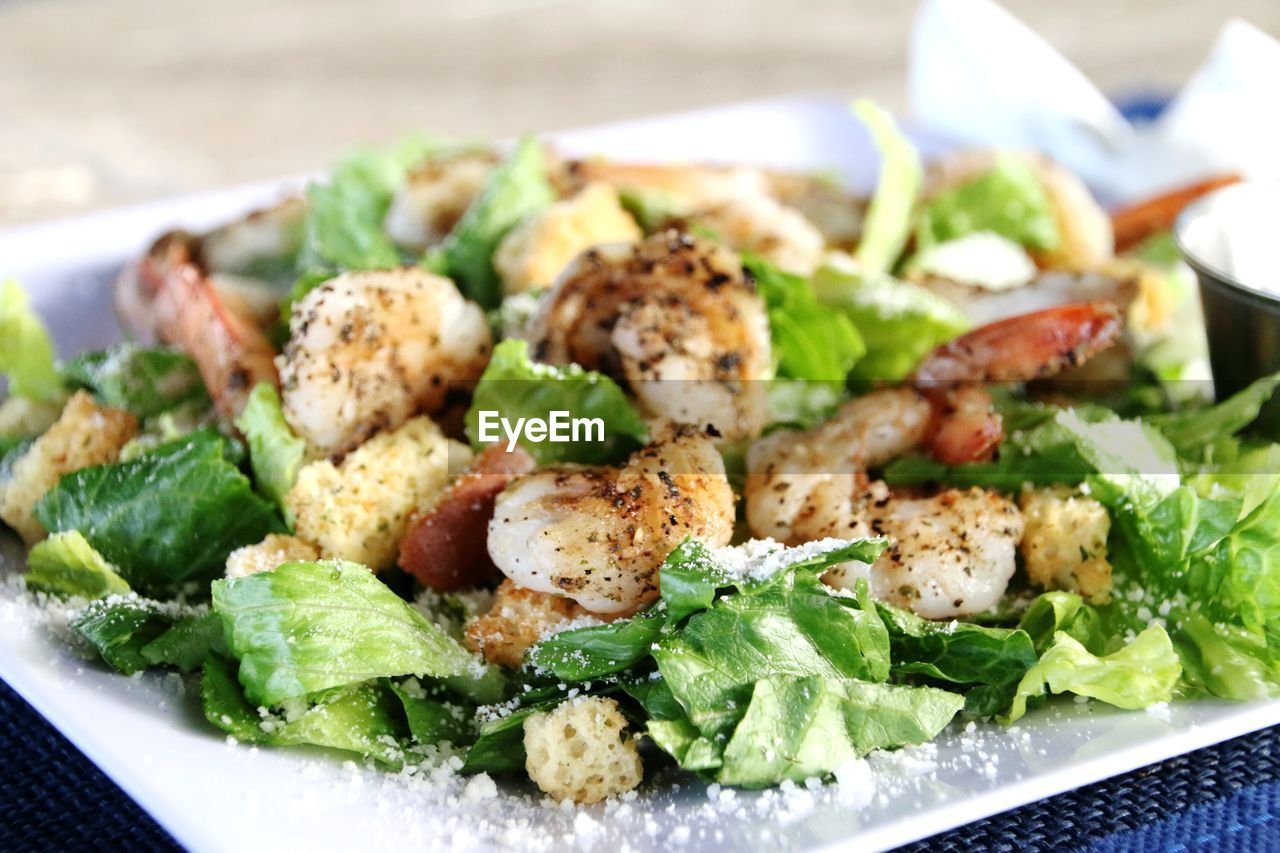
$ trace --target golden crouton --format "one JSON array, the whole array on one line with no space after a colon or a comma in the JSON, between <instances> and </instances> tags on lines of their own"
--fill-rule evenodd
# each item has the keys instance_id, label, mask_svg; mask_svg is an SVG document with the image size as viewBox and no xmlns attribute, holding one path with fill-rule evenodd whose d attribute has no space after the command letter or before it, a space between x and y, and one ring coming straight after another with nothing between
<instances>
[{"instance_id":1,"label":"golden crouton","mask_svg":"<svg viewBox=\"0 0 1280 853\"><path fill-rule=\"evenodd\" d=\"M416 417L391 432L380 433L346 456L338 466L325 459L305 465L284 501L294 515L297 538L315 544L324 559L344 559L378 570L393 566L410 512L428 503L448 484L451 463L463 466L471 454L465 446L447 439L428 417Z\"/></svg>"},{"instance_id":2,"label":"golden crouton","mask_svg":"<svg viewBox=\"0 0 1280 853\"><path fill-rule=\"evenodd\" d=\"M563 629L574 621L589 618L590 614L574 601L548 593L530 590L516 586L510 579L504 579L497 589L489 612L471 622L466 628L466 640L470 648L483 656L489 663L519 668L526 650L547 636Z\"/></svg>"},{"instance_id":3,"label":"golden crouton","mask_svg":"<svg viewBox=\"0 0 1280 853\"><path fill-rule=\"evenodd\" d=\"M635 788L642 778L643 766L634 741L626 732L627 722L615 700L602 697L586 697L563 703L551 711L532 715L524 721L524 742L528 775L540 789L558 801L570 800L582 804L590 804Z\"/></svg>"},{"instance_id":4,"label":"golden crouton","mask_svg":"<svg viewBox=\"0 0 1280 853\"><path fill-rule=\"evenodd\" d=\"M79 391L67 402L58 419L14 464L10 480L3 487L3 494L0 498L0 518L20 534L28 546L42 539L48 534L33 515L33 508L45 494L62 476L85 467L116 461L123 446L137 434L137 422L133 415L124 410L98 405L87 391Z\"/></svg>"},{"instance_id":5,"label":"golden crouton","mask_svg":"<svg viewBox=\"0 0 1280 853\"><path fill-rule=\"evenodd\" d=\"M588 248L601 244L638 241L643 235L635 220L622 207L616 191L605 183L590 183L572 197L555 203L542 212L531 217L512 230L501 242L494 255L494 267L503 279L505 293L512 294L534 287L550 285L569 262Z\"/></svg>"},{"instance_id":6,"label":"golden crouton","mask_svg":"<svg viewBox=\"0 0 1280 853\"><path fill-rule=\"evenodd\" d=\"M1112 586L1112 568L1107 559L1107 540L1110 529L1110 518L1105 507L1097 501L1066 488L1024 488L1019 501L1025 520L1025 531L1020 546L1028 575L1033 583L1044 588L1076 592L1092 603L1104 603L1109 599Z\"/></svg>"},{"instance_id":7,"label":"golden crouton","mask_svg":"<svg viewBox=\"0 0 1280 853\"><path fill-rule=\"evenodd\" d=\"M236 549L229 554L226 562L225 575L229 578L240 578L259 572L271 570L287 562L298 561L313 561L319 559L319 553L315 546L294 536L279 534L269 534L262 542Z\"/></svg>"}]
</instances>

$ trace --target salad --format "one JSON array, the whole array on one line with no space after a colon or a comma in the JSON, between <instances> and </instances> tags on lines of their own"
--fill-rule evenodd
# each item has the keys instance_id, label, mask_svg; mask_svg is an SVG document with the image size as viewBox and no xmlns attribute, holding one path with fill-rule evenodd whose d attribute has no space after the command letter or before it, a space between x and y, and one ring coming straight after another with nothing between
<instances>
[{"instance_id":1,"label":"salad","mask_svg":"<svg viewBox=\"0 0 1280 853\"><path fill-rule=\"evenodd\" d=\"M859 199L833 178L734 166L653 165L566 158L530 137L507 148L418 137L353 153L299 195L205 234L167 233L119 277L114 298L128 342L62 360L17 281L0 286L0 361L10 392L0 409L0 520L28 545L25 594L71 607L70 641L124 675L165 668L192 681L209 726L244 744L325 746L391 769L454 760L463 773L529 780L554 800L586 804L626 794L663 766L743 789L829 779L867 753L928 742L955 721L1008 725L1064 693L1130 710L1191 697L1262 698L1280 690L1280 448L1256 421L1276 386L1273 377L1211 404L1194 291L1167 235L1179 207L1211 183L1110 215L1060 166L1021 151L958 152L926 167L888 114L862 101L854 105L881 152L872 196Z\"/></svg>"}]
</instances>

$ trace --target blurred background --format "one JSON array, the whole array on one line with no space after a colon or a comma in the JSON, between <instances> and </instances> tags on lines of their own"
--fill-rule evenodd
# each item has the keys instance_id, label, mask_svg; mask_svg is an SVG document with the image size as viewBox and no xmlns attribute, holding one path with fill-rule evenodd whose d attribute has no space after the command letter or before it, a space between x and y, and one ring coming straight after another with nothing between
<instances>
[{"instance_id":1,"label":"blurred background","mask_svg":"<svg viewBox=\"0 0 1280 853\"><path fill-rule=\"evenodd\" d=\"M474 0L455 2L323 0L217 0L0 0L0 226L319 168L350 142L385 140L411 128L469 137L566 128L740 100L792 94L869 94L897 111L906 107L906 50L915 3L892 0ZM1004 6L1047 39L1106 91L1118 96L1172 93L1203 59L1221 23L1236 15L1280 35L1280 1L1263 0L1004 0Z\"/></svg>"}]
</instances>

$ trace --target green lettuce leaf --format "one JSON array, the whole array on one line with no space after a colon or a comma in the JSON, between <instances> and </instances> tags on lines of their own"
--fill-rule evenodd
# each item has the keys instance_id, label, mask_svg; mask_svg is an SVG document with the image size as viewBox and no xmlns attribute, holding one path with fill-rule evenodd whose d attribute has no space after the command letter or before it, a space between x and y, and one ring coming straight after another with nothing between
<instances>
[{"instance_id":1,"label":"green lettuce leaf","mask_svg":"<svg viewBox=\"0 0 1280 853\"><path fill-rule=\"evenodd\" d=\"M253 389L243 411L236 420L236 425L247 441L250 453L250 461L258 491L273 502L281 510L287 524L292 527L293 520L285 500L305 459L306 446L304 441L294 435L284 418L279 395L274 387L266 383L260 383Z\"/></svg>"},{"instance_id":2,"label":"green lettuce leaf","mask_svg":"<svg viewBox=\"0 0 1280 853\"><path fill-rule=\"evenodd\" d=\"M129 584L118 574L118 570L100 555L77 530L55 533L33 546L27 557L28 570L24 577L28 588L47 593L63 596L76 596L93 599L115 594L125 594L131 591Z\"/></svg>"},{"instance_id":3,"label":"green lettuce leaf","mask_svg":"<svg viewBox=\"0 0 1280 853\"><path fill-rule=\"evenodd\" d=\"M867 127L881 158L878 181L865 218L862 235L856 254L860 269L872 275L890 271L901 254L910 233L913 210L923 177L920 159L912 143L899 129L889 113L868 100L861 99L853 103L853 110Z\"/></svg>"},{"instance_id":4,"label":"green lettuce leaf","mask_svg":"<svg viewBox=\"0 0 1280 853\"><path fill-rule=\"evenodd\" d=\"M751 788L771 786L787 780L797 782L830 774L843 765L872 751L922 743L932 739L946 726L965 703L961 695L934 688L871 683L844 678L817 676L771 676L757 682L743 717L725 747L716 781Z\"/></svg>"},{"instance_id":5,"label":"green lettuce leaf","mask_svg":"<svg viewBox=\"0 0 1280 853\"><path fill-rule=\"evenodd\" d=\"M93 648L108 665L127 676L145 670L151 665L142 652L143 648L166 631L175 619L161 610L155 602L133 596L125 597L113 596L95 601L82 611L70 624L71 631Z\"/></svg>"},{"instance_id":6,"label":"green lettuce leaf","mask_svg":"<svg viewBox=\"0 0 1280 853\"><path fill-rule=\"evenodd\" d=\"M1203 458L1206 450L1216 447L1223 438L1235 435L1250 425L1258 416L1262 408L1272 397L1280 380L1279 373L1255 381L1246 388L1218 404L1171 413L1155 415L1147 419L1169 440L1181 457L1197 461L1213 462L1217 460Z\"/></svg>"},{"instance_id":7,"label":"green lettuce leaf","mask_svg":"<svg viewBox=\"0 0 1280 853\"><path fill-rule=\"evenodd\" d=\"M143 347L130 343L122 343L108 350L81 354L63 366L63 375L71 385L89 389L102 404L127 410L143 420L180 409L194 413L207 411L212 404L195 362L185 354L169 349Z\"/></svg>"},{"instance_id":8,"label":"green lettuce leaf","mask_svg":"<svg viewBox=\"0 0 1280 853\"><path fill-rule=\"evenodd\" d=\"M509 157L492 172L481 191L429 263L433 268L437 266L457 283L463 294L487 309L496 308L501 300L501 282L491 259L499 243L509 230L530 215L538 212L554 201L554 194L546 177L541 146L532 136L521 139Z\"/></svg>"},{"instance_id":9,"label":"green lettuce leaf","mask_svg":"<svg viewBox=\"0 0 1280 853\"><path fill-rule=\"evenodd\" d=\"M205 717L210 723L244 743L272 746L314 745L353 753L374 759L392 769L399 769L404 763L404 741L407 735L402 708L389 689L375 682L350 685L318 696L303 709L286 714L264 714L246 700L237 682L230 662L215 656L204 662L201 684L201 696Z\"/></svg>"},{"instance_id":10,"label":"green lettuce leaf","mask_svg":"<svg viewBox=\"0 0 1280 853\"><path fill-rule=\"evenodd\" d=\"M629 669L649 657L657 639L691 614L711 607L718 593L727 589L745 595L755 595L794 572L819 573L837 563L854 560L871 563L885 546L884 540L862 540L816 549L764 549L735 570L722 563L704 544L689 537L672 551L659 569L660 602L636 616L607 624L560 632L538 643L527 652L526 661L537 670L548 672L563 681L577 682L595 679Z\"/></svg>"},{"instance_id":11,"label":"green lettuce leaf","mask_svg":"<svg viewBox=\"0 0 1280 853\"><path fill-rule=\"evenodd\" d=\"M579 441L555 442L532 442L522 432L521 443L540 465L558 462L597 464L620 461L646 441L648 433L645 422L615 382L606 376L571 365L562 367L539 364L530 360L527 342L513 339L499 343L477 386L466 418L467 432L473 446L482 448L481 412L495 412L513 423L519 418L549 418L551 412L566 412L573 418L598 418L604 423L604 441L595 441L584 435ZM496 424L491 424L491 431L505 447L509 439Z\"/></svg>"},{"instance_id":12,"label":"green lettuce leaf","mask_svg":"<svg viewBox=\"0 0 1280 853\"><path fill-rule=\"evenodd\" d=\"M1104 626L1102 618L1096 609L1085 603L1082 597L1076 593L1061 591L1049 591L1037 596L1019 621L1019 628L1031 638L1036 655L1042 654L1052 643L1058 633L1066 633L1094 654L1103 654L1109 651L1114 634Z\"/></svg>"},{"instance_id":13,"label":"green lettuce leaf","mask_svg":"<svg viewBox=\"0 0 1280 853\"><path fill-rule=\"evenodd\" d=\"M261 541L268 533L284 531L278 514L253 492L249 480L225 457L229 450L227 440L208 429L142 454L131 461L85 468L63 477L35 506L35 515L50 532L78 530L136 591L151 595L170 594L189 582L208 580L221 574L227 555L235 548Z\"/></svg>"},{"instance_id":14,"label":"green lettuce leaf","mask_svg":"<svg viewBox=\"0 0 1280 853\"><path fill-rule=\"evenodd\" d=\"M970 327L968 319L956 306L922 287L882 275L867 275L826 264L816 272L813 279L815 294L821 303L844 313L854 324L866 347L866 354L852 367L852 376L858 379L896 381L908 375L926 354Z\"/></svg>"},{"instance_id":15,"label":"green lettuce leaf","mask_svg":"<svg viewBox=\"0 0 1280 853\"><path fill-rule=\"evenodd\" d=\"M462 675L477 665L472 655L389 589L365 567L341 561L287 563L272 571L212 583L213 608L221 617L229 649L240 662L240 679L250 700L269 706L297 697L378 678L410 675L442 678Z\"/></svg>"},{"instance_id":16,"label":"green lettuce leaf","mask_svg":"<svg viewBox=\"0 0 1280 853\"><path fill-rule=\"evenodd\" d=\"M211 610L201 614L182 617L163 633L140 649L142 657L150 666L172 666L184 672L193 672L199 670L211 655L216 654L226 657L230 655L225 642L222 621L218 614Z\"/></svg>"},{"instance_id":17,"label":"green lettuce leaf","mask_svg":"<svg viewBox=\"0 0 1280 853\"><path fill-rule=\"evenodd\" d=\"M659 640L652 653L664 680L703 736L722 736L735 725L749 701L753 687L760 679L780 675L807 676L811 675L882 681L888 678L890 655L888 633L864 587L854 599L834 597L813 571L787 573L782 580L753 595L731 595L718 599L710 608L692 616L681 630Z\"/></svg>"},{"instance_id":18,"label":"green lettuce leaf","mask_svg":"<svg viewBox=\"0 0 1280 853\"><path fill-rule=\"evenodd\" d=\"M1021 157L1000 153L991 169L967 182L936 194L922 210L916 229L917 248L923 249L977 232L992 232L1031 249L1050 250L1059 246L1060 237L1053 208L1048 196L1030 165Z\"/></svg>"},{"instance_id":19,"label":"green lettuce leaf","mask_svg":"<svg viewBox=\"0 0 1280 853\"><path fill-rule=\"evenodd\" d=\"M429 694L417 679L411 678L399 683L391 682L389 688L400 701L412 736L420 744L434 746L444 741L457 746L469 745L475 738L473 722L474 706L462 704Z\"/></svg>"},{"instance_id":20,"label":"green lettuce leaf","mask_svg":"<svg viewBox=\"0 0 1280 853\"><path fill-rule=\"evenodd\" d=\"M805 277L785 272L759 256L743 255L743 266L753 279L767 306L776 375L781 378L831 383L842 388L849 372L866 350L862 339L849 317L819 304L814 294L812 285Z\"/></svg>"},{"instance_id":21,"label":"green lettuce leaf","mask_svg":"<svg viewBox=\"0 0 1280 853\"><path fill-rule=\"evenodd\" d=\"M55 403L63 399L66 394L62 379L55 363L55 352L52 340L43 322L31 307L26 294L16 280L7 279L0 283L0 371L9 378L9 394L47 403Z\"/></svg>"},{"instance_id":22,"label":"green lettuce leaf","mask_svg":"<svg viewBox=\"0 0 1280 853\"><path fill-rule=\"evenodd\" d=\"M907 611L880 603L877 608L889 634L892 670L895 674L921 676L957 684L1003 685L1018 681L1037 661L1036 650L1029 635L1023 630L981 626L956 621L934 622L923 619Z\"/></svg>"},{"instance_id":23,"label":"green lettuce leaf","mask_svg":"<svg viewBox=\"0 0 1280 853\"><path fill-rule=\"evenodd\" d=\"M1181 673L1181 665L1166 630L1158 625L1151 625L1126 646L1109 655L1099 657L1089 652L1078 640L1060 631L1037 663L1020 682L1007 718L1008 723L1020 719L1026 712L1028 699L1045 695L1047 690L1053 693L1069 692L1093 698L1126 709L1138 709L1171 700Z\"/></svg>"}]
</instances>

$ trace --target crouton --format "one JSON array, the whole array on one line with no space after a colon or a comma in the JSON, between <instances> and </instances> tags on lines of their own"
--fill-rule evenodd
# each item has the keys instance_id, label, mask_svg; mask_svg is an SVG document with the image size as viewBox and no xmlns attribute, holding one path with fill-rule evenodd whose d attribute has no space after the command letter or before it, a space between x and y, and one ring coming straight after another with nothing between
<instances>
[{"instance_id":1,"label":"crouton","mask_svg":"<svg viewBox=\"0 0 1280 853\"><path fill-rule=\"evenodd\" d=\"M558 801L570 800L582 804L590 804L635 788L642 778L643 768L634 740L627 735L627 722L615 700L602 697L585 697L563 703L551 711L532 715L524 721L524 742L528 775L540 789Z\"/></svg>"},{"instance_id":2,"label":"crouton","mask_svg":"<svg viewBox=\"0 0 1280 853\"><path fill-rule=\"evenodd\" d=\"M467 627L465 635L468 646L493 664L519 668L528 648L551 634L595 620L585 609L572 600L551 594L518 587L510 579L504 579L497 589L492 606L488 613L472 621Z\"/></svg>"},{"instance_id":3,"label":"crouton","mask_svg":"<svg viewBox=\"0 0 1280 853\"><path fill-rule=\"evenodd\" d=\"M590 183L570 198L557 202L520 224L503 239L494 254L494 267L501 276L506 294L517 293L533 287L550 285L571 260L594 245L638 241L643 235L636 222L622 207L616 191L605 183Z\"/></svg>"},{"instance_id":4,"label":"crouton","mask_svg":"<svg viewBox=\"0 0 1280 853\"><path fill-rule=\"evenodd\" d=\"M14 463L10 479L3 487L3 494L0 498L0 519L17 531L29 546L42 539L48 534L33 514L34 507L62 476L85 467L116 461L123 446L137 434L137 422L133 415L124 410L98 405L87 391L79 391L69 399L56 422Z\"/></svg>"},{"instance_id":5,"label":"crouton","mask_svg":"<svg viewBox=\"0 0 1280 853\"><path fill-rule=\"evenodd\" d=\"M1091 603L1104 603L1109 599L1112 586L1112 568L1107 559L1107 540L1110 529L1110 518L1105 507L1097 501L1066 488L1024 488L1019 501L1025 520L1025 530L1020 546L1027 573L1033 583L1043 588L1077 592Z\"/></svg>"},{"instance_id":6,"label":"crouton","mask_svg":"<svg viewBox=\"0 0 1280 853\"><path fill-rule=\"evenodd\" d=\"M227 578L240 578L259 572L271 570L287 562L298 561L313 561L319 559L319 552L315 546L294 536L279 534L269 534L262 542L236 549L229 554L226 561L225 574Z\"/></svg>"},{"instance_id":7,"label":"crouton","mask_svg":"<svg viewBox=\"0 0 1280 853\"><path fill-rule=\"evenodd\" d=\"M393 566L409 515L414 509L431 501L448 484L452 466L466 465L471 452L462 444L447 439L428 417L416 417L391 432L380 433L346 456L338 466L325 459L304 466L284 501L294 515L296 536L317 546L323 559L343 559L365 565L376 571Z\"/></svg>"}]
</instances>

